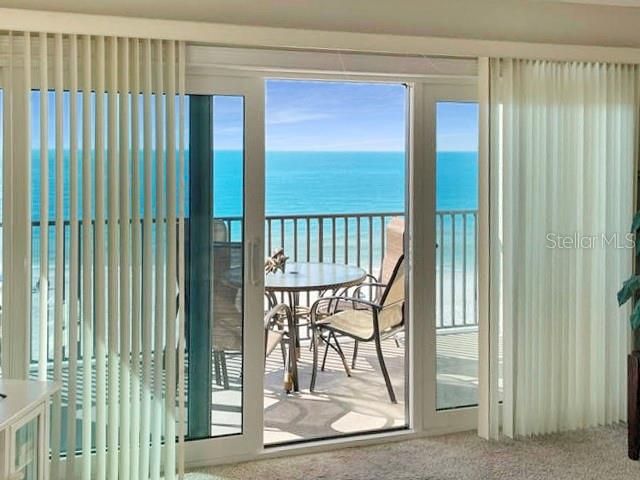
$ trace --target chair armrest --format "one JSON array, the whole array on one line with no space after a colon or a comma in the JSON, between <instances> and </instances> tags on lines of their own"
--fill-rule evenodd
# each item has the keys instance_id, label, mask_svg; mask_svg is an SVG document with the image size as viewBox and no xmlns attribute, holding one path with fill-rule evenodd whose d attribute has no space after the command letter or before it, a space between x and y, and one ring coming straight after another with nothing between
<instances>
[{"instance_id":1,"label":"chair armrest","mask_svg":"<svg viewBox=\"0 0 640 480\"><path fill-rule=\"evenodd\" d=\"M264 326L265 330L268 330L272 320L278 316L283 314L286 316L288 325L291 327L293 322L293 318L291 310L289 306L285 304L281 303L274 306L265 314L264 319Z\"/></svg>"},{"instance_id":2,"label":"chair armrest","mask_svg":"<svg viewBox=\"0 0 640 480\"><path fill-rule=\"evenodd\" d=\"M340 288L331 290L327 290L320 292L320 297L329 296L351 297L355 297L358 290L362 287L377 286L378 282L377 278L369 273L365 274L365 279L360 285ZM330 291L330 295L326 295L329 293Z\"/></svg>"},{"instance_id":3,"label":"chair armrest","mask_svg":"<svg viewBox=\"0 0 640 480\"><path fill-rule=\"evenodd\" d=\"M370 301L354 297L334 296L323 297L316 300L311 307L310 314L312 325L316 323L317 313L319 307L325 303L334 303L334 309L327 312L330 314L334 314L337 306L340 302L351 302L355 310L357 304L358 305L367 307L375 311L379 311L382 307L378 304Z\"/></svg>"},{"instance_id":4,"label":"chair armrest","mask_svg":"<svg viewBox=\"0 0 640 480\"><path fill-rule=\"evenodd\" d=\"M369 282L367 283L363 283L355 288L352 294L352 296L356 297L360 297L361 295L362 289L367 289L367 288L376 290L381 289L385 289L388 285L383 283L377 282ZM377 292L376 294L376 298L378 296Z\"/></svg>"}]
</instances>

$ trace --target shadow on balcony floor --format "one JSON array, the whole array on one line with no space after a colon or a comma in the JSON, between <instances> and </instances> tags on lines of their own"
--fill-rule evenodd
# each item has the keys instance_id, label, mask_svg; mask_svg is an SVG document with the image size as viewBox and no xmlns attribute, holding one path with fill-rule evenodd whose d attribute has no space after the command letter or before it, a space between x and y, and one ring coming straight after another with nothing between
<instances>
[{"instance_id":1,"label":"shadow on balcony floor","mask_svg":"<svg viewBox=\"0 0 640 480\"><path fill-rule=\"evenodd\" d=\"M393 338L383 342L384 354L398 400L398 404L390 404L372 343L360 345L357 365L350 378L346 376L338 356L330 350L325 371L319 373L315 391L313 395L308 391L312 364L312 354L307 346L303 345L299 362L301 392L289 395L283 392L283 377L282 358L279 350L274 351L267 360L264 397L264 436L266 444L321 438L387 428L401 427L406 424L405 403L405 362L403 341L398 348ZM477 330L468 329L463 331L439 331L437 338L438 352L438 375L437 394L438 408L450 408L477 404ZM218 390L216 406L212 415L214 432L229 433L234 429L234 420L240 421L239 410L233 413L223 403L233 404L240 395ZM341 343L347 357L351 357L353 344L344 339ZM238 361L230 357L228 361L231 375L239 370L232 365Z\"/></svg>"}]
</instances>

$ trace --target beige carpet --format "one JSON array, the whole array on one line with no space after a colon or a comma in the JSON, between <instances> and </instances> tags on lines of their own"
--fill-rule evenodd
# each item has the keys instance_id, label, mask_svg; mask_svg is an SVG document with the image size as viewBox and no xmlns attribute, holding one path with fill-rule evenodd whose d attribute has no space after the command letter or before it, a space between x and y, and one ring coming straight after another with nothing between
<instances>
[{"instance_id":1,"label":"beige carpet","mask_svg":"<svg viewBox=\"0 0 640 480\"><path fill-rule=\"evenodd\" d=\"M473 432L386 444L377 446L346 449L331 452L267 460L213 468L186 476L190 480L293 480L336 479L355 480L388 479L392 480L411 479L431 480L442 479L508 479L597 480L612 479L619 480L640 478L640 463L628 460L626 456L626 428L621 426L555 435L521 441L489 442L481 440Z\"/></svg>"}]
</instances>

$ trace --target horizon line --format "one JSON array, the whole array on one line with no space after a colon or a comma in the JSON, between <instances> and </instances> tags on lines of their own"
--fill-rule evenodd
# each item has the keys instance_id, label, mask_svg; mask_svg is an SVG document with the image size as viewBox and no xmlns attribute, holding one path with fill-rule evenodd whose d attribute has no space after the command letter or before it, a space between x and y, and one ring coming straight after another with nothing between
<instances>
[{"instance_id":1,"label":"horizon line","mask_svg":"<svg viewBox=\"0 0 640 480\"><path fill-rule=\"evenodd\" d=\"M390 153L405 154L407 151L399 150L354 150L350 149L340 150L308 150L300 149L293 150L271 149L266 149L265 152L286 153ZM478 150L437 150L436 153L478 153ZM221 148L216 151L231 151L233 152L242 151L242 149L236 148ZM37 151L41 150L39 147L30 149L33 151ZM50 147L48 151L55 151L56 147ZM69 151L68 145L62 151ZM77 150L80 151L83 149L79 146ZM109 148L105 148L105 152L107 152ZM189 150L189 148L185 148L185 152ZM95 151L94 147L91 151ZM152 151L156 151L155 147ZM140 148L140 152L144 151Z\"/></svg>"}]
</instances>

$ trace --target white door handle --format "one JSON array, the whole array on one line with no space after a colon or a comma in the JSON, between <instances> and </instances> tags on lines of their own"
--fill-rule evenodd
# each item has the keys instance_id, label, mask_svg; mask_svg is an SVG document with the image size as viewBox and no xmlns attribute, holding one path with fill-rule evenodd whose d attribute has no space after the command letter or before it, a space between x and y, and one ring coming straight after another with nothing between
<instances>
[{"instance_id":1,"label":"white door handle","mask_svg":"<svg viewBox=\"0 0 640 480\"><path fill-rule=\"evenodd\" d=\"M262 264L260 250L261 245L259 239L256 239L250 242L250 282L255 286L259 286L262 272Z\"/></svg>"}]
</instances>

